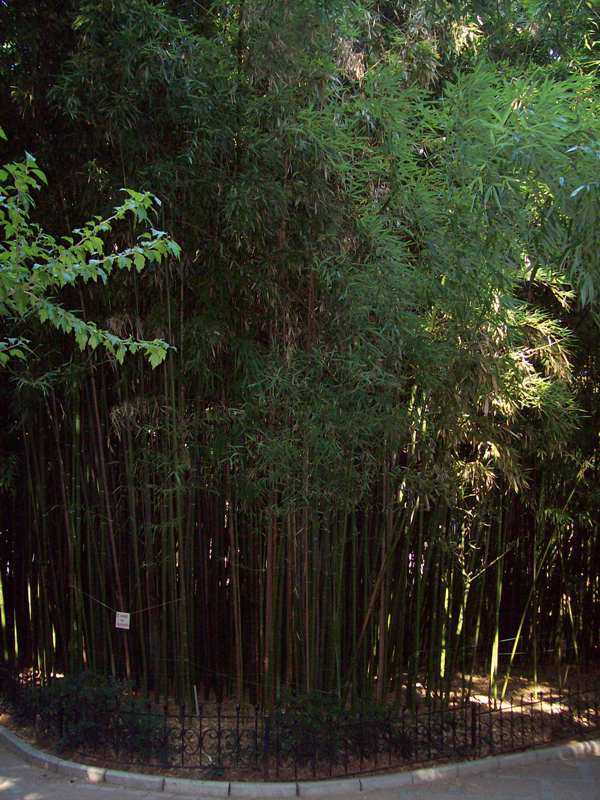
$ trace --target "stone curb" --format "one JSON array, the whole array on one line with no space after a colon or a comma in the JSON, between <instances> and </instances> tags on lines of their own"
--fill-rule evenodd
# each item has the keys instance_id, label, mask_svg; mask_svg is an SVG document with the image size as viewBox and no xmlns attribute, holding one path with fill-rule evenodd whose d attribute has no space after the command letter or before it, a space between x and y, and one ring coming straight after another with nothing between
<instances>
[{"instance_id":1,"label":"stone curb","mask_svg":"<svg viewBox=\"0 0 600 800\"><path fill-rule=\"evenodd\" d=\"M105 777L105 782L108 784L147 791L162 792L164 788L165 777L117 770L106 770Z\"/></svg>"},{"instance_id":2,"label":"stone curb","mask_svg":"<svg viewBox=\"0 0 600 800\"><path fill-rule=\"evenodd\" d=\"M521 752L488 757L476 760L423 768L409 771L353 778L298 782L269 782L265 783L208 781L166 777L101 768L64 760L38 750L0 724L0 742L27 762L43 769L92 783L104 783L147 791L162 792L171 795L190 795L199 793L206 797L270 798L333 796L345 797L356 793L398 788L443 780L450 780L490 771L499 772L505 769L541 762L552 759L577 758L591 755L600 756L600 739L576 742Z\"/></svg>"},{"instance_id":3,"label":"stone curb","mask_svg":"<svg viewBox=\"0 0 600 800\"><path fill-rule=\"evenodd\" d=\"M226 781L220 781L200 780L180 778L165 778L163 792L173 795L182 794L187 796L201 792L203 797L228 797L230 793L230 784Z\"/></svg>"}]
</instances>

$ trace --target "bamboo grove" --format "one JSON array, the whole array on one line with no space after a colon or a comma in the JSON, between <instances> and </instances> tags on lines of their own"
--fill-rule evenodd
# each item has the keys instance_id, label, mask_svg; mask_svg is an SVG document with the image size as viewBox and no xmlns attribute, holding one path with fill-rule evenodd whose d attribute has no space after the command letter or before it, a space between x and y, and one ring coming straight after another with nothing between
<instances>
[{"instance_id":1,"label":"bamboo grove","mask_svg":"<svg viewBox=\"0 0 600 800\"><path fill-rule=\"evenodd\" d=\"M510 672L592 662L600 646L600 548L598 512L598 165L600 134L594 3L482 3L96 0L92 1L3 3L1 122L8 135L3 163L32 151L50 181L37 198L36 216L58 237L116 204L121 186L151 191L163 201L155 223L181 245L181 257L113 277L107 286L72 285L56 299L117 336L165 340L171 350L158 368L131 354L121 364L103 348L88 349L32 320L0 316L3 335L29 338L32 354L0 371L0 573L3 659L48 675L85 669L127 677L143 690L185 701L195 687L206 694L271 704L288 691L413 701L419 684L438 696L482 670L497 693ZM106 247L123 248L135 242L136 230L123 220ZM114 610L131 612L130 631L115 629Z\"/></svg>"}]
</instances>

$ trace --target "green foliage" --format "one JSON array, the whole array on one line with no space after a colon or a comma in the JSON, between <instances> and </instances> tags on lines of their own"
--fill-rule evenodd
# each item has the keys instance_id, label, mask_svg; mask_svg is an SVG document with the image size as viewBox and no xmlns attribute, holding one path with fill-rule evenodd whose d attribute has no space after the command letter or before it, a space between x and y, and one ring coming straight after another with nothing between
<instances>
[{"instance_id":1,"label":"green foliage","mask_svg":"<svg viewBox=\"0 0 600 800\"><path fill-rule=\"evenodd\" d=\"M337 698L319 693L311 693L306 695L284 696L271 715L270 724L274 727L282 757L291 757L301 766L324 763L342 764L355 759L369 758L378 752L383 740L391 752L408 758L411 752L410 736L400 728L396 709L391 705L364 701L351 708L345 707Z\"/></svg>"},{"instance_id":2,"label":"green foliage","mask_svg":"<svg viewBox=\"0 0 600 800\"><path fill-rule=\"evenodd\" d=\"M26 320L32 316L74 337L80 349L103 347L121 364L127 352L143 352L153 367L162 362L169 346L160 340L149 341L121 338L83 319L75 313L62 307L53 296L63 288L81 283L98 282L105 284L114 270L142 271L147 265L158 264L167 258L179 258L180 248L161 231L151 228L139 236L137 244L125 249L105 252L105 239L116 224L130 216L138 223L150 225L149 215L157 201L152 195L126 190L128 197L108 218L98 216L73 231L72 236L64 236L57 240L32 221L33 192L48 182L33 156L27 154L25 161L6 164L0 170L0 228L3 234L0 249L0 316L6 321ZM0 341L0 367L12 359L26 360L29 349L27 341L16 337L8 337Z\"/></svg>"},{"instance_id":3,"label":"green foliage","mask_svg":"<svg viewBox=\"0 0 600 800\"><path fill-rule=\"evenodd\" d=\"M49 685L24 689L16 707L16 713L23 718L35 723L39 733L45 733L53 738L57 737L60 748L66 750L75 749L114 748L131 756L151 757L159 751L163 739L162 722L159 716L148 713L144 703L132 697L130 687L124 683L88 672L52 681Z\"/></svg>"},{"instance_id":4,"label":"green foliage","mask_svg":"<svg viewBox=\"0 0 600 800\"><path fill-rule=\"evenodd\" d=\"M130 654L97 619L98 610L48 581L52 621L45 619L44 663L65 662L84 648L104 666L132 658L145 679L184 696L198 675L235 673L238 692L257 683L269 703L283 684L344 694L385 693L407 679L414 693L419 669L440 690L457 664L493 651L501 624L513 636L515 612L505 598L525 582L549 589L529 609L529 641L537 642L533 608L544 610L547 651L568 625L570 643L594 636L568 622L567 602L588 608L597 576L589 535L597 493L579 477L597 445L597 300L600 283L598 217L597 8L586 2L317 2L107 0L75 3L68 14L69 36L57 36L51 57L13 7L8 67L15 91L4 103L21 122L19 145L38 139L51 179L37 212L51 230L62 230L63 212L80 215L122 185L145 186L161 197L160 227L174 232L184 254L154 229L125 247L124 215L147 224L152 198L133 191L120 209L78 229L70 241L31 228L29 197L41 178L32 159L6 169L5 225L23 257L11 279L10 316L44 319L73 334L81 347L104 345L118 359L138 348L160 362L163 345L143 341L143 327L175 345L177 352L152 374L139 364L80 366L57 340L44 342L44 375L34 363L6 393L27 465L30 516L37 526L25 563L50 564L58 551L84 590L113 605L161 606L158 620L146 618ZM96 329L48 298L85 283L87 311L107 323ZM74 142L68 172L39 131L40 93L49 130ZM589 576L576 597L555 548L558 529L577 575ZM0 351L27 354L11 330ZM47 386L43 409L28 397L31 386ZM43 64L31 89L31 53ZM234 654L223 653L220 635L235 643ZM164 664L174 664L177 686L170 685ZM103 282L118 269L124 279Z\"/></svg>"}]
</instances>

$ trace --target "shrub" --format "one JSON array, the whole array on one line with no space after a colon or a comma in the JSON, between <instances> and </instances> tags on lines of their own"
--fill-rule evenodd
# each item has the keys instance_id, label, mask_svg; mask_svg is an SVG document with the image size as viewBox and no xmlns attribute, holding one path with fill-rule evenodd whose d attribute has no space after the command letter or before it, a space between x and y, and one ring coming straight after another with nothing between
<instances>
[{"instance_id":1,"label":"shrub","mask_svg":"<svg viewBox=\"0 0 600 800\"><path fill-rule=\"evenodd\" d=\"M89 672L79 674L55 680L46 686L24 688L15 705L18 716L36 724L38 732L57 740L61 749L100 750L120 755L149 757L165 749L162 718L149 712L142 701L134 697L128 684Z\"/></svg>"},{"instance_id":2,"label":"shrub","mask_svg":"<svg viewBox=\"0 0 600 800\"><path fill-rule=\"evenodd\" d=\"M370 702L362 702L360 706L346 707L334 696L312 693L307 695L285 698L272 714L270 750L283 759L293 761L300 766L319 762L335 765L351 759L368 759L379 753L399 753L405 756L410 753L410 741L402 730L399 716L391 708Z\"/></svg>"}]
</instances>

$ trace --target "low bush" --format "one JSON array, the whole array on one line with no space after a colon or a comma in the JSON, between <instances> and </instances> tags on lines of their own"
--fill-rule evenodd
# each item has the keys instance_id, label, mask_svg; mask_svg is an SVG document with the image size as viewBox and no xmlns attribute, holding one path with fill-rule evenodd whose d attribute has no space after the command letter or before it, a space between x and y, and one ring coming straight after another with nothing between
<instances>
[{"instance_id":1,"label":"low bush","mask_svg":"<svg viewBox=\"0 0 600 800\"><path fill-rule=\"evenodd\" d=\"M61 749L89 750L147 758L163 752L165 745L162 718L158 715L152 714L143 702L134 696L129 685L109 677L99 676L89 671L80 674L54 680L46 686L24 687L15 703L15 712L22 720L34 723L39 734L56 740Z\"/></svg>"},{"instance_id":2,"label":"low bush","mask_svg":"<svg viewBox=\"0 0 600 800\"><path fill-rule=\"evenodd\" d=\"M353 760L370 759L382 753L392 753L407 756L411 750L410 739L402 729L400 716L391 708L372 702L363 702L359 706L347 707L334 697L329 695L313 693L305 695L284 698L271 716L269 748L275 757L293 761L300 766L319 762L338 764Z\"/></svg>"}]
</instances>

